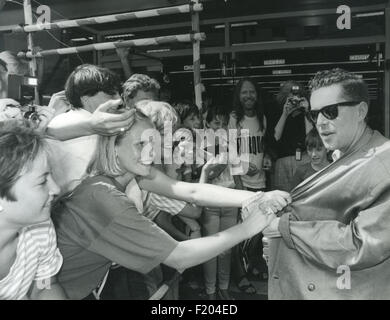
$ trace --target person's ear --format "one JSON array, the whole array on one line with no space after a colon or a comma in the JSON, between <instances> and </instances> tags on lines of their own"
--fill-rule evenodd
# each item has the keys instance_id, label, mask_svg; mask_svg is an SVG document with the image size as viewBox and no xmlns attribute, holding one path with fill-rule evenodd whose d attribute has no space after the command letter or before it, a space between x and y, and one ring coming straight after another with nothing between
<instances>
[{"instance_id":1,"label":"person's ear","mask_svg":"<svg viewBox=\"0 0 390 320\"><path fill-rule=\"evenodd\" d=\"M368 112L368 104L365 102L361 102L358 107L358 113L359 119L360 121L364 121L366 119Z\"/></svg>"},{"instance_id":2,"label":"person's ear","mask_svg":"<svg viewBox=\"0 0 390 320\"><path fill-rule=\"evenodd\" d=\"M83 107L85 108L87 106L89 98L88 96L82 96L81 98L80 96L80 100L81 102Z\"/></svg>"}]
</instances>

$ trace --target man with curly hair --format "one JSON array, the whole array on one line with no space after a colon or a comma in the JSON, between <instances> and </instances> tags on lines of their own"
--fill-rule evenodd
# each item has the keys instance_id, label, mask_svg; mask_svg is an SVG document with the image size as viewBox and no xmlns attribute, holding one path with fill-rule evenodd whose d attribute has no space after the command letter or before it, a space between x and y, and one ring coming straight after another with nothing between
<instances>
[{"instance_id":1,"label":"man with curly hair","mask_svg":"<svg viewBox=\"0 0 390 320\"><path fill-rule=\"evenodd\" d=\"M363 79L356 75L340 69L317 72L311 83L311 109L307 114L315 125L326 148L332 150L334 162L300 184L292 191L293 203L272 225L264 234L271 236L269 251L269 299L390 299L390 287L387 282L390 278L390 142L378 132L368 127L366 120L369 107L368 89Z\"/></svg>"},{"instance_id":2,"label":"man with curly hair","mask_svg":"<svg viewBox=\"0 0 390 320\"><path fill-rule=\"evenodd\" d=\"M123 99L128 107L133 108L138 101L145 100L157 100L160 88L159 83L154 79L144 74L133 74L123 85Z\"/></svg>"}]
</instances>

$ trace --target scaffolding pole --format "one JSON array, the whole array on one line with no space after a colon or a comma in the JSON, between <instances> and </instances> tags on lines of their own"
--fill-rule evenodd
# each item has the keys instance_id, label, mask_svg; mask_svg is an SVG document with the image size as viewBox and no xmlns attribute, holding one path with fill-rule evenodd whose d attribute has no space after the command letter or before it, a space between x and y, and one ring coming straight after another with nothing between
<instances>
[{"instance_id":1,"label":"scaffolding pole","mask_svg":"<svg viewBox=\"0 0 390 320\"><path fill-rule=\"evenodd\" d=\"M202 107L202 86L201 82L200 61L200 40L194 38L193 43L193 61L194 81L195 103L200 110ZM192 32L196 35L199 31L199 12L193 11L191 16L192 26ZM194 6L198 5L198 0L195 0L193 3Z\"/></svg>"},{"instance_id":2,"label":"scaffolding pole","mask_svg":"<svg viewBox=\"0 0 390 320\"><path fill-rule=\"evenodd\" d=\"M75 54L83 52L94 51L109 50L118 48L146 46L157 45L168 43L181 42L201 41L205 39L205 33L196 33L194 34L186 34L174 35L150 38L112 42L108 42L92 44L82 46L65 48L46 50L40 51L35 53L27 52L19 52L18 55L19 58L39 58L47 56L56 55L64 55Z\"/></svg>"},{"instance_id":3,"label":"scaffolding pole","mask_svg":"<svg viewBox=\"0 0 390 320\"><path fill-rule=\"evenodd\" d=\"M116 14L93 17L81 19L67 20L59 21L51 23L32 24L32 22L23 26L9 26L9 28L2 28L2 31L11 31L16 33L21 32L25 32L29 33L51 29L61 29L77 27L81 27L87 25L99 24L129 20L175 14L182 13L197 12L203 10L203 5L198 3L196 4L184 5L148 10Z\"/></svg>"},{"instance_id":4,"label":"scaffolding pole","mask_svg":"<svg viewBox=\"0 0 390 320\"><path fill-rule=\"evenodd\" d=\"M29 25L33 24L33 16L31 2L30 0L24 0L23 5L24 9L24 13L25 25ZM37 77L37 60L34 56L29 62L29 72L31 76L36 77ZM34 50L33 34L29 33L27 36L27 47L29 52L33 54ZM34 87L34 103L38 105L39 103L39 94L38 87Z\"/></svg>"}]
</instances>

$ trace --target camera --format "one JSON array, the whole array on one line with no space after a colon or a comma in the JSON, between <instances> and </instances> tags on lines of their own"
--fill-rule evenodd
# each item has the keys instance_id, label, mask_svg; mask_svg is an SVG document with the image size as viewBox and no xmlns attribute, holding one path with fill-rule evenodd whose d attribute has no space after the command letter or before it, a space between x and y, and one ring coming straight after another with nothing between
<instances>
[{"instance_id":1,"label":"camera","mask_svg":"<svg viewBox=\"0 0 390 320\"><path fill-rule=\"evenodd\" d=\"M16 74L8 74L8 97L15 100L20 102L21 106L21 111L25 113L22 116L34 125L38 125L40 121L39 116L40 115L36 112L36 108L33 103L35 96L35 89L38 85L38 80L37 78Z\"/></svg>"},{"instance_id":2,"label":"camera","mask_svg":"<svg viewBox=\"0 0 390 320\"><path fill-rule=\"evenodd\" d=\"M29 104L35 99L35 89L38 85L38 79L34 77L30 77L17 74L8 74L8 98L15 99L13 100L19 101L22 106Z\"/></svg>"},{"instance_id":3,"label":"camera","mask_svg":"<svg viewBox=\"0 0 390 320\"><path fill-rule=\"evenodd\" d=\"M301 91L299 86L295 85L291 87L291 94L289 98L288 97L288 102L292 107L293 109L297 109L293 111L292 116L294 117L305 111L305 108L303 107L299 107L299 106L301 102L304 98L301 97Z\"/></svg>"}]
</instances>

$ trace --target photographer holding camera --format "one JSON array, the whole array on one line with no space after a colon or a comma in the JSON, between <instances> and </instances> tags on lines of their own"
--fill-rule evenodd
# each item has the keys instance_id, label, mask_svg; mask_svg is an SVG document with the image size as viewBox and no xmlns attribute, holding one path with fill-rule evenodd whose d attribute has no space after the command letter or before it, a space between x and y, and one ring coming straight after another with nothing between
<instances>
[{"instance_id":1,"label":"photographer holding camera","mask_svg":"<svg viewBox=\"0 0 390 320\"><path fill-rule=\"evenodd\" d=\"M288 81L282 84L276 99L279 105L283 106L283 110L274 130L274 137L276 141L277 157L278 159L275 165L275 174L273 188L288 191L291 189L292 178L299 164L303 164L309 161L305 153L305 139L306 135L312 128L311 123L307 120L305 115L309 108L309 103L306 97L303 88L297 83L292 81Z\"/></svg>"}]
</instances>

